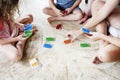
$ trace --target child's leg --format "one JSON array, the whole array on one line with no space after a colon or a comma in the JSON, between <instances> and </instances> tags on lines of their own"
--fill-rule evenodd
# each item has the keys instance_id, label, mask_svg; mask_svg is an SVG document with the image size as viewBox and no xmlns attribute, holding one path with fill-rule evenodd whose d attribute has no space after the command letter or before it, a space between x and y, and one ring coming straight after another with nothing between
<instances>
[{"instance_id":1,"label":"child's leg","mask_svg":"<svg viewBox=\"0 0 120 80\"><path fill-rule=\"evenodd\" d=\"M54 17L58 15L51 9L53 8L47 7L43 9L43 12L48 15L53 16L54 16Z\"/></svg>"},{"instance_id":2,"label":"child's leg","mask_svg":"<svg viewBox=\"0 0 120 80\"><path fill-rule=\"evenodd\" d=\"M65 16L50 17L48 18L50 22L57 20L78 20L82 18L83 16L82 12L79 8L78 10L74 10L73 13Z\"/></svg>"},{"instance_id":3,"label":"child's leg","mask_svg":"<svg viewBox=\"0 0 120 80\"><path fill-rule=\"evenodd\" d=\"M18 23L27 24L29 23L29 24L33 22L33 16L30 14L28 15L22 19L18 21L20 22Z\"/></svg>"},{"instance_id":4,"label":"child's leg","mask_svg":"<svg viewBox=\"0 0 120 80\"><path fill-rule=\"evenodd\" d=\"M96 31L104 34L107 34L107 28L108 24L104 21L101 22L101 23L96 26Z\"/></svg>"},{"instance_id":5,"label":"child's leg","mask_svg":"<svg viewBox=\"0 0 120 80\"><path fill-rule=\"evenodd\" d=\"M114 27L118 29L120 29L120 8L116 8L109 16L107 19L110 23L112 27Z\"/></svg>"},{"instance_id":6,"label":"child's leg","mask_svg":"<svg viewBox=\"0 0 120 80\"><path fill-rule=\"evenodd\" d=\"M96 31L101 33L107 35L107 28L108 24L104 21L101 22L101 23L96 26ZM100 40L100 44L99 44L101 48L103 46L104 42L103 40Z\"/></svg>"},{"instance_id":7,"label":"child's leg","mask_svg":"<svg viewBox=\"0 0 120 80\"><path fill-rule=\"evenodd\" d=\"M110 44L108 44L108 45L104 47L99 50L98 57L100 60L100 61L105 62L110 62L119 61L120 59L120 48L114 45Z\"/></svg>"},{"instance_id":8,"label":"child's leg","mask_svg":"<svg viewBox=\"0 0 120 80\"><path fill-rule=\"evenodd\" d=\"M22 55L22 53L20 53L16 47L11 44L6 44L1 46L1 50L9 59L13 61L17 61L21 59Z\"/></svg>"},{"instance_id":9,"label":"child's leg","mask_svg":"<svg viewBox=\"0 0 120 80\"><path fill-rule=\"evenodd\" d=\"M94 1L92 5L91 11L92 13L92 15L94 15L101 9L104 4L102 1ZM108 26L106 21L105 20L103 21L96 26L96 31L104 34L107 34L107 26ZM95 54L95 57L93 61L96 65L97 64L101 63L101 62L98 56L99 54L98 52L96 56ZM101 51L101 47L102 48L108 43L102 40L99 41L99 47L100 45L99 49L100 47L99 52Z\"/></svg>"},{"instance_id":10,"label":"child's leg","mask_svg":"<svg viewBox=\"0 0 120 80\"><path fill-rule=\"evenodd\" d=\"M22 41L18 41L16 44L16 47L19 53L21 53L21 57L22 56L24 48L26 41L26 40ZM32 30L32 34L33 34L38 30L35 28L33 29ZM31 34L31 36L32 36L32 35Z\"/></svg>"},{"instance_id":11,"label":"child's leg","mask_svg":"<svg viewBox=\"0 0 120 80\"><path fill-rule=\"evenodd\" d=\"M21 59L22 57L23 51L25 44L26 40L22 41L18 41L14 47L12 44L7 44L2 46L2 50L10 60L15 61L17 61ZM33 19L33 16L31 15L29 15L23 19L22 18L19 22L23 24L32 23ZM36 29L32 29L33 33L38 30Z\"/></svg>"}]
</instances>

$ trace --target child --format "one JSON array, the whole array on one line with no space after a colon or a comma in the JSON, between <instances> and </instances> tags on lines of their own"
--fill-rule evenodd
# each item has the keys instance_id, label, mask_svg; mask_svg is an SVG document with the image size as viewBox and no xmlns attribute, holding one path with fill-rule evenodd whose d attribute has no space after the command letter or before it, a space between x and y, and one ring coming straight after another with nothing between
<instances>
[{"instance_id":1,"label":"child","mask_svg":"<svg viewBox=\"0 0 120 80\"><path fill-rule=\"evenodd\" d=\"M19 21L20 23L15 23L14 16L15 13L18 8L18 4L19 0L0 0L0 52L4 53L9 59L13 61L17 61L21 59L23 52L24 46L27 39L28 38L23 37L24 35L23 31L24 29L24 24L21 23L31 23L33 20L33 19L32 15L29 15L25 18Z\"/></svg>"},{"instance_id":2,"label":"child","mask_svg":"<svg viewBox=\"0 0 120 80\"><path fill-rule=\"evenodd\" d=\"M46 14L52 16L48 18L48 22L51 22L55 20L78 20L82 18L83 16L82 12L79 7L79 5L81 1L82 0L56 0L56 3L54 3L54 0L49 0L49 4L50 6L43 9L43 12Z\"/></svg>"},{"instance_id":3,"label":"child","mask_svg":"<svg viewBox=\"0 0 120 80\"><path fill-rule=\"evenodd\" d=\"M92 17L88 20L84 26L84 27L88 29L89 28L96 26L97 30L97 33L92 33L91 32L92 36L88 37L94 40L100 40L104 41L101 45L98 53L93 62L97 64L101 63L102 62L107 62L120 61L120 42L119 44L120 38L120 8L117 6L120 4L120 0L89 0L88 2L89 4L89 1L95 1L92 3L91 14L92 12ZM82 30L78 30L77 32L76 30L72 36L74 38L73 40L77 38L79 35L83 34ZM106 32L107 23L106 25L105 20L107 20L110 24L109 28L109 32L111 36L110 36L104 35L106 34L102 32Z\"/></svg>"}]
</instances>

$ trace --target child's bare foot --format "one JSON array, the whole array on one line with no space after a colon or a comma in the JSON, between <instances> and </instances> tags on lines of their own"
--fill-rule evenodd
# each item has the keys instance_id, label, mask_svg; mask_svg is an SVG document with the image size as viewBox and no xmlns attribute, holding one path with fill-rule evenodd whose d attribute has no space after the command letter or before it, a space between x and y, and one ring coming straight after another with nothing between
<instances>
[{"instance_id":1,"label":"child's bare foot","mask_svg":"<svg viewBox=\"0 0 120 80\"><path fill-rule=\"evenodd\" d=\"M97 57L95 57L93 61L94 64L99 64L103 62L101 61L99 61L101 60Z\"/></svg>"},{"instance_id":2,"label":"child's bare foot","mask_svg":"<svg viewBox=\"0 0 120 80\"><path fill-rule=\"evenodd\" d=\"M18 52L19 61L21 59L23 54L23 50L25 45L26 40L22 41L18 41L17 45L16 43L16 48L18 49L19 53Z\"/></svg>"},{"instance_id":3,"label":"child's bare foot","mask_svg":"<svg viewBox=\"0 0 120 80\"><path fill-rule=\"evenodd\" d=\"M55 17L50 17L47 19L49 23L50 23L55 20Z\"/></svg>"},{"instance_id":4,"label":"child's bare foot","mask_svg":"<svg viewBox=\"0 0 120 80\"><path fill-rule=\"evenodd\" d=\"M34 22L33 21L33 16L30 14L28 15L24 18L19 21L19 23L26 24Z\"/></svg>"}]
</instances>

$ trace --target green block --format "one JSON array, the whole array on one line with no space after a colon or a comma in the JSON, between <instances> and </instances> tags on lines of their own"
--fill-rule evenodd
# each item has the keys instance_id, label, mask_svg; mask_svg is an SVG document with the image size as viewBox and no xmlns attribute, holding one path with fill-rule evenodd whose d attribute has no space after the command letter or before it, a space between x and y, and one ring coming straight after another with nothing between
<instances>
[{"instance_id":1,"label":"green block","mask_svg":"<svg viewBox=\"0 0 120 80\"><path fill-rule=\"evenodd\" d=\"M25 31L25 37L28 38L32 35L32 30L29 30Z\"/></svg>"},{"instance_id":2,"label":"green block","mask_svg":"<svg viewBox=\"0 0 120 80\"><path fill-rule=\"evenodd\" d=\"M46 41L55 41L55 38L53 37L48 37L47 36Z\"/></svg>"},{"instance_id":3,"label":"green block","mask_svg":"<svg viewBox=\"0 0 120 80\"><path fill-rule=\"evenodd\" d=\"M90 43L82 43L81 42L80 47L84 47L82 48L86 47L90 47Z\"/></svg>"}]
</instances>

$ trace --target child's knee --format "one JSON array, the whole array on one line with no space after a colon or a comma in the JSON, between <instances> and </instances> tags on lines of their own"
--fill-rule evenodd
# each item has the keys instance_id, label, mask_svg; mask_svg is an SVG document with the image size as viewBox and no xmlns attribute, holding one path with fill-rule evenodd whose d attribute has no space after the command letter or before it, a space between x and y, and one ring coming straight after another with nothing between
<instances>
[{"instance_id":1,"label":"child's knee","mask_svg":"<svg viewBox=\"0 0 120 80\"><path fill-rule=\"evenodd\" d=\"M48 12L48 8L44 8L43 11L46 15Z\"/></svg>"},{"instance_id":2,"label":"child's knee","mask_svg":"<svg viewBox=\"0 0 120 80\"><path fill-rule=\"evenodd\" d=\"M102 51L102 53L97 53L99 54L98 57L100 60L100 61L105 62L112 62L112 57L114 57L109 54L111 52L109 51Z\"/></svg>"},{"instance_id":3,"label":"child's knee","mask_svg":"<svg viewBox=\"0 0 120 80\"><path fill-rule=\"evenodd\" d=\"M78 12L80 13L76 13L75 16L76 20L79 20L84 17L83 16L82 12Z\"/></svg>"},{"instance_id":4,"label":"child's knee","mask_svg":"<svg viewBox=\"0 0 120 80\"><path fill-rule=\"evenodd\" d=\"M82 18L83 18L83 16L82 11L79 15L78 13L78 20Z\"/></svg>"},{"instance_id":5,"label":"child's knee","mask_svg":"<svg viewBox=\"0 0 120 80\"><path fill-rule=\"evenodd\" d=\"M18 61L22 58L22 54L20 53L15 53L17 54L13 54L10 58L10 60L14 62Z\"/></svg>"}]
</instances>

